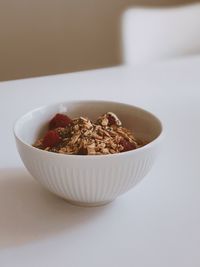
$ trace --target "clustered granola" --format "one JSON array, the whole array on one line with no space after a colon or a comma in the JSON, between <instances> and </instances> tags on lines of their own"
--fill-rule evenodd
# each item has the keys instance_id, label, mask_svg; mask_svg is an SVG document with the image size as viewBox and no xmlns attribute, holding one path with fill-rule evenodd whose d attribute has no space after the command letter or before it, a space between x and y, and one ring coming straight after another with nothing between
<instances>
[{"instance_id":1,"label":"clustered granola","mask_svg":"<svg viewBox=\"0 0 200 267\"><path fill-rule=\"evenodd\" d=\"M136 149L144 145L140 140L136 139L131 131L123 127L121 122L115 114L111 112L107 112L107 113L99 117L95 123L85 117L78 117L80 118L71 119L67 116L63 114L56 114L49 124L49 130L43 138L36 141L34 147L45 150L53 152L65 154L84 155L99 155L112 154L119 153L131 150Z\"/></svg>"}]
</instances>

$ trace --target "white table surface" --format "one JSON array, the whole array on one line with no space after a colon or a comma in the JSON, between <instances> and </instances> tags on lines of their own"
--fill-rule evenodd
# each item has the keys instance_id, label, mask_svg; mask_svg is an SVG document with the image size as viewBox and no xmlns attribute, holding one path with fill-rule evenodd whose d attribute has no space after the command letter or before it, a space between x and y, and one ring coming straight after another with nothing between
<instances>
[{"instance_id":1,"label":"white table surface","mask_svg":"<svg viewBox=\"0 0 200 267\"><path fill-rule=\"evenodd\" d=\"M196 56L157 64L150 66L133 68L127 67L119 67L69 74L41 77L0 83L0 236L0 267L8 267L47 267L139 267L200 267L200 128L200 57ZM35 181L31 177L23 166L16 150L12 130L12 126L16 118L31 109L42 105L72 99L101 99L125 102L140 106L157 114L165 124L166 135L164 148L153 169L137 187L120 197L112 203L106 206L95 208L83 208L72 206L45 190Z\"/></svg>"}]
</instances>

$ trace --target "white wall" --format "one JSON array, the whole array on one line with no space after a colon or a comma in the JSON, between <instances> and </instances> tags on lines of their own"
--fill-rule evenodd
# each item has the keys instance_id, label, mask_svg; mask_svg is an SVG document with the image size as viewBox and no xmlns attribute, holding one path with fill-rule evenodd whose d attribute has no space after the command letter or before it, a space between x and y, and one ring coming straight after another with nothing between
<instances>
[{"instance_id":1,"label":"white wall","mask_svg":"<svg viewBox=\"0 0 200 267\"><path fill-rule=\"evenodd\" d=\"M142 0L57 0L0 0L0 80L5 80L42 75L67 72L113 65L120 63L119 44L119 21L120 15L124 9L133 4L140 4L157 5L190 2L189 0Z\"/></svg>"}]
</instances>

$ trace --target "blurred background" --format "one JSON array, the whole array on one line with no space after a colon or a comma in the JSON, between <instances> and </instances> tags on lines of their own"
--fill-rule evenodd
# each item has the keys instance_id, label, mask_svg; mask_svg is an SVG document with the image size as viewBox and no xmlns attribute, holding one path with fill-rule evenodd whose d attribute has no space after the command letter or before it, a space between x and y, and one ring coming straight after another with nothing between
<instances>
[{"instance_id":1,"label":"blurred background","mask_svg":"<svg viewBox=\"0 0 200 267\"><path fill-rule=\"evenodd\" d=\"M200 1L180 0L95 0L13 0L0 0L0 34L1 38L0 45L0 81L23 78L53 74L70 72L116 65L121 63L120 46L120 18L123 11L132 6L160 6L173 6L183 4L199 2Z\"/></svg>"}]
</instances>

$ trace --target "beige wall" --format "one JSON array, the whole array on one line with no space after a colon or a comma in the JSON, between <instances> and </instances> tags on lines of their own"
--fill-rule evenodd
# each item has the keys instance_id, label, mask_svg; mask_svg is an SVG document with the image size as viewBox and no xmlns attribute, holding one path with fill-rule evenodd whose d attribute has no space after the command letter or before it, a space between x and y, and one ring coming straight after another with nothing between
<instances>
[{"instance_id":1,"label":"beige wall","mask_svg":"<svg viewBox=\"0 0 200 267\"><path fill-rule=\"evenodd\" d=\"M0 45L0 80L7 80L35 76L58 73L68 72L113 65L120 63L119 48L119 18L123 10L132 5L142 5L146 4L150 5L177 4L191 2L186 0L147 0L145 1L139 0L41 0L0 0L0 34L1 38Z\"/></svg>"}]
</instances>

